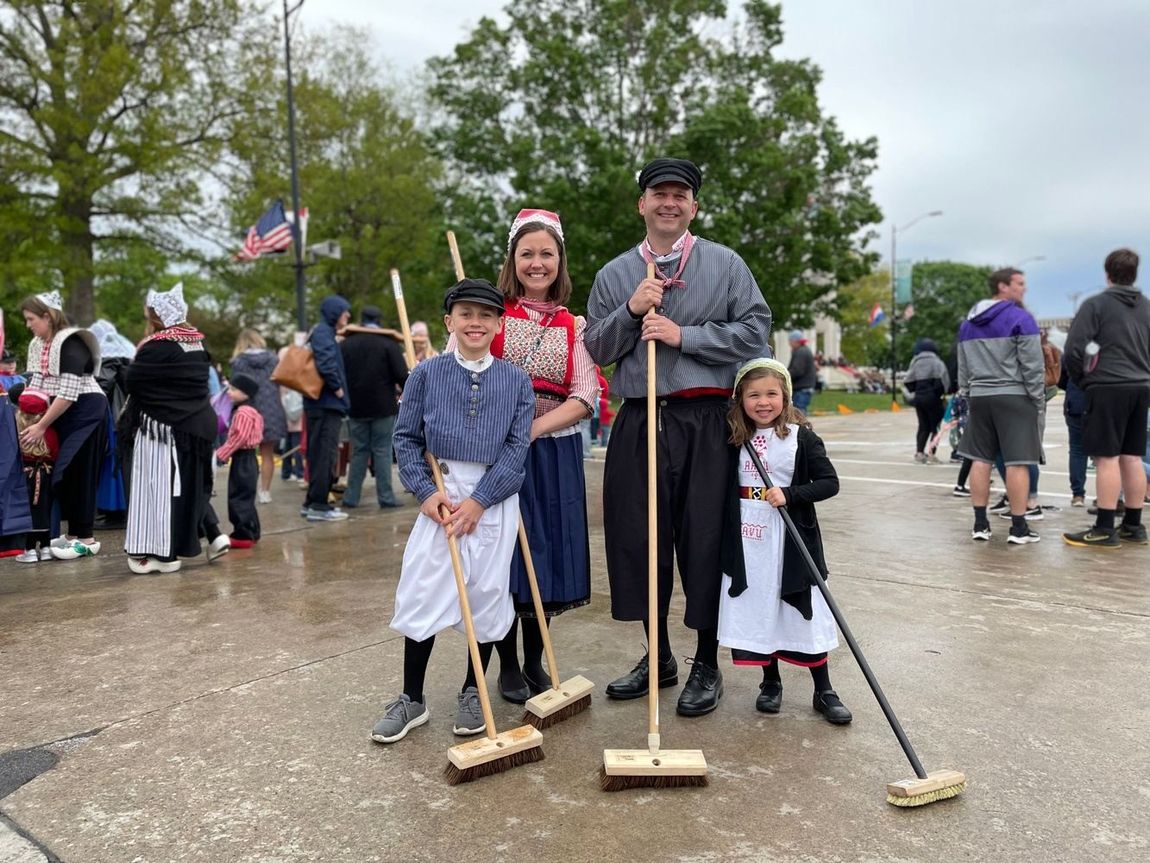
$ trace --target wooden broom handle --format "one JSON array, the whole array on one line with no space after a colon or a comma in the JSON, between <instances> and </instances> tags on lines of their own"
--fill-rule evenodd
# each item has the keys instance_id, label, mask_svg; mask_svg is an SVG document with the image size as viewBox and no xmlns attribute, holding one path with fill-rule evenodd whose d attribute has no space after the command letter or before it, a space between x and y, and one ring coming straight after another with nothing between
<instances>
[{"instance_id":1,"label":"wooden broom handle","mask_svg":"<svg viewBox=\"0 0 1150 863\"><path fill-rule=\"evenodd\" d=\"M479 698L486 728L486 736L490 739L496 738L496 728L487 689L483 666L475 633L457 540L453 533L445 527L452 564L471 660L475 673ZM425 457L431 468L437 490L446 495L442 475L437 460L430 452L425 452ZM441 505L440 510L441 515L451 515L446 507Z\"/></svg>"},{"instance_id":2,"label":"wooden broom handle","mask_svg":"<svg viewBox=\"0 0 1150 863\"><path fill-rule=\"evenodd\" d=\"M448 229L446 235L450 250L457 280L462 280L465 278L463 266L458 246L454 232Z\"/></svg>"},{"instance_id":3,"label":"wooden broom handle","mask_svg":"<svg viewBox=\"0 0 1150 863\"><path fill-rule=\"evenodd\" d=\"M648 676L649 694L648 717L648 744L652 754L659 751L658 663L659 649L658 603L657 490L657 448L656 427L657 417L656 394L656 340L649 340L647 344L647 438L648 592ZM655 278L655 266L653 262L647 262L647 279Z\"/></svg>"},{"instance_id":4,"label":"wooden broom handle","mask_svg":"<svg viewBox=\"0 0 1150 863\"><path fill-rule=\"evenodd\" d=\"M561 679L554 654L547 624L527 535L522 519L520 518L518 528L519 543L532 595L532 598L552 682L552 690L559 690Z\"/></svg>"},{"instance_id":5,"label":"wooden broom handle","mask_svg":"<svg viewBox=\"0 0 1150 863\"><path fill-rule=\"evenodd\" d=\"M415 367L416 363L413 341L409 324L399 272L393 267L390 272L394 296L403 336L405 360L409 371Z\"/></svg>"}]
</instances>

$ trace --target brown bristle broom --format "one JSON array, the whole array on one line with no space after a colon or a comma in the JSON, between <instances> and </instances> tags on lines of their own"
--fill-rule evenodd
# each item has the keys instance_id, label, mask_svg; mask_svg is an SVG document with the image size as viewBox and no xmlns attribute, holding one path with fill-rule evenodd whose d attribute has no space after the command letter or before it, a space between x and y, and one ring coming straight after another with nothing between
<instances>
[{"instance_id":1,"label":"brown bristle broom","mask_svg":"<svg viewBox=\"0 0 1150 863\"><path fill-rule=\"evenodd\" d=\"M543 760L542 736L539 730L528 724L497 734L472 618L457 540L453 533L445 528L471 660L475 673L478 693L485 724L485 737L450 747L444 774L449 784L455 785L503 772L518 766ZM425 453L438 491L445 494L441 470L437 461L431 453ZM446 507L441 507L441 514L448 515Z\"/></svg>"},{"instance_id":2,"label":"brown bristle broom","mask_svg":"<svg viewBox=\"0 0 1150 863\"><path fill-rule=\"evenodd\" d=\"M551 688L528 700L522 720L540 729L549 727L574 716L589 708L591 704L591 693L595 685L581 674L560 683L560 677L547 624L526 531L521 518L518 530L519 542L532 594L533 601L552 682Z\"/></svg>"},{"instance_id":3,"label":"brown bristle broom","mask_svg":"<svg viewBox=\"0 0 1150 863\"><path fill-rule=\"evenodd\" d=\"M834 618L915 774L915 778L902 780L887 784L887 802L899 807L916 807L957 796L965 790L965 774L954 770L941 770L927 773L914 750L840 610L792 520L786 506L777 507L793 542L806 562L809 573L823 596ZM754 464L767 489L772 488L773 484L755 448L747 442L744 447Z\"/></svg>"},{"instance_id":4,"label":"brown bristle broom","mask_svg":"<svg viewBox=\"0 0 1150 863\"><path fill-rule=\"evenodd\" d=\"M707 765L702 750L662 750L659 726L659 689L657 685L658 651L657 499L656 376L656 341L647 341L647 419L648 567L648 674L648 733L647 750L604 750L599 786L606 792L640 788L700 787L707 785ZM653 263L647 263L647 278L654 278L655 268Z\"/></svg>"}]
</instances>

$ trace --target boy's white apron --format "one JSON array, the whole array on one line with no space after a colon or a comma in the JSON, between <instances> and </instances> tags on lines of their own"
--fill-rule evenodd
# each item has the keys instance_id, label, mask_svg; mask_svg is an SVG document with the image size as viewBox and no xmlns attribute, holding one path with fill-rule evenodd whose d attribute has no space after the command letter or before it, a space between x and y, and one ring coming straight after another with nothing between
<instances>
[{"instance_id":1,"label":"boy's white apron","mask_svg":"<svg viewBox=\"0 0 1150 863\"><path fill-rule=\"evenodd\" d=\"M416 641L423 641L449 627L464 630L445 529L420 512L413 527L404 554L391 628ZM519 515L518 494L486 509L472 534L457 537L477 640L481 642L497 642L507 634L516 616L510 592L510 566L516 542ZM457 503L468 497L486 472L487 466L482 464L441 460L444 469L444 486L449 499Z\"/></svg>"},{"instance_id":2,"label":"boy's white apron","mask_svg":"<svg viewBox=\"0 0 1150 863\"><path fill-rule=\"evenodd\" d=\"M731 597L728 593L732 580L724 573L719 612L719 641L723 646L767 654L782 650L813 654L830 651L839 645L835 623L822 595L812 583L812 619L808 621L792 606L780 599L781 577L786 527L779 512L767 502L741 499L742 543L748 587L739 597ZM773 429L759 430L753 439L753 443L773 483L782 489L792 484L798 439L797 427L792 425L786 438L778 439ZM763 487L763 483L749 456L741 451L738 478L740 486Z\"/></svg>"}]
</instances>

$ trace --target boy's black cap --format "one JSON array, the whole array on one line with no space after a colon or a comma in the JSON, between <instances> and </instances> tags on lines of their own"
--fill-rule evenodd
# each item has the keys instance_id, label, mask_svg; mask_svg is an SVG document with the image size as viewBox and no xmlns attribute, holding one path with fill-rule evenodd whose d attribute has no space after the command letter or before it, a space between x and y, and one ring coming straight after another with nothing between
<instances>
[{"instance_id":1,"label":"boy's black cap","mask_svg":"<svg viewBox=\"0 0 1150 863\"><path fill-rule=\"evenodd\" d=\"M641 191L668 181L685 185L692 189L693 194L697 194L702 184L702 178L700 170L693 162L684 159L666 158L657 158L648 163L640 172L638 178L638 184Z\"/></svg>"},{"instance_id":2,"label":"boy's black cap","mask_svg":"<svg viewBox=\"0 0 1150 863\"><path fill-rule=\"evenodd\" d=\"M16 359L15 355L5 347L0 355L0 362L5 363L15 363Z\"/></svg>"},{"instance_id":3,"label":"boy's black cap","mask_svg":"<svg viewBox=\"0 0 1150 863\"><path fill-rule=\"evenodd\" d=\"M502 315L505 309L503 294L487 280L464 278L448 289L444 299L444 310L449 313L456 302L471 302L496 308Z\"/></svg>"},{"instance_id":4,"label":"boy's black cap","mask_svg":"<svg viewBox=\"0 0 1150 863\"><path fill-rule=\"evenodd\" d=\"M259 383L253 378L245 374L240 373L232 376L229 380L229 385L245 393L249 399L254 399L259 390Z\"/></svg>"}]
</instances>

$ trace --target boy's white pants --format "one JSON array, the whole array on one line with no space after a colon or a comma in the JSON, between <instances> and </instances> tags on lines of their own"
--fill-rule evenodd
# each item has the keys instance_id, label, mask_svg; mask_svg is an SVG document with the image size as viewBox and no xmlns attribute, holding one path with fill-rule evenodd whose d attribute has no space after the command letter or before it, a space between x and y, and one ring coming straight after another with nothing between
<instances>
[{"instance_id":1,"label":"boy's white pants","mask_svg":"<svg viewBox=\"0 0 1150 863\"><path fill-rule=\"evenodd\" d=\"M416 641L423 641L450 626L465 632L445 529L421 512L413 527L404 554L391 628ZM477 641L496 642L507 634L516 616L510 592L510 567L517 539L519 514L518 495L513 496L485 510L473 533L457 537ZM448 498L455 504L468 497L487 470L487 465L467 462L440 461L445 466L444 483Z\"/></svg>"}]
</instances>

